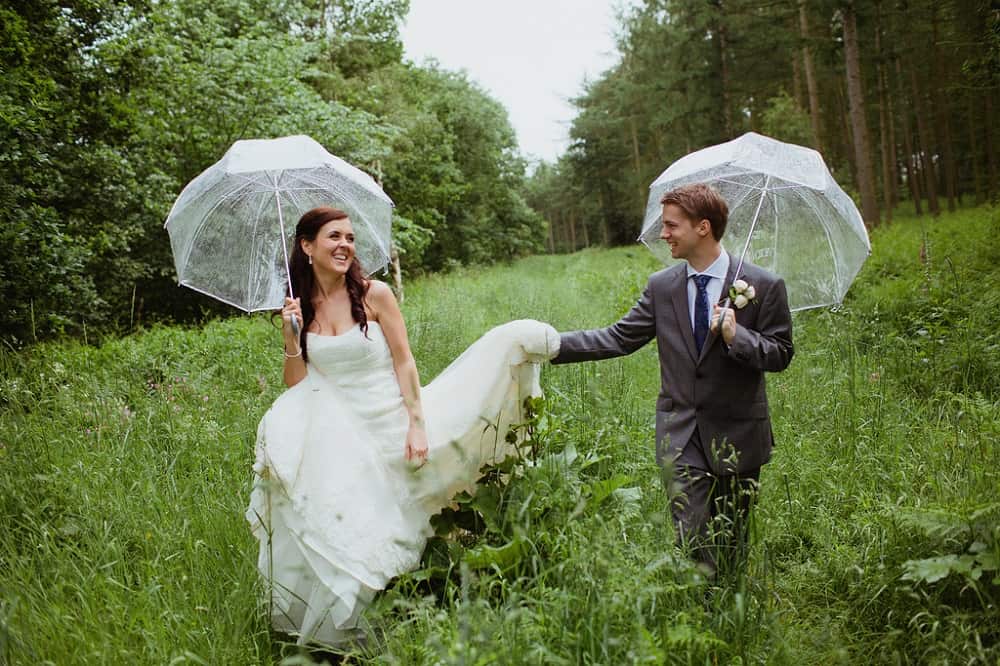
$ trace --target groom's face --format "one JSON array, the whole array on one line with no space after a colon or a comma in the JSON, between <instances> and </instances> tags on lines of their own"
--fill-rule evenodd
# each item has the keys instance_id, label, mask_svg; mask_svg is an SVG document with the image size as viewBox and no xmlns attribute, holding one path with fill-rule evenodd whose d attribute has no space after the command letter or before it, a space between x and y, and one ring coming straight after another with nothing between
<instances>
[{"instance_id":1,"label":"groom's face","mask_svg":"<svg viewBox=\"0 0 1000 666\"><path fill-rule=\"evenodd\" d=\"M672 258L687 260L710 232L710 225L707 220L695 221L680 207L675 204L664 204L662 215L662 228L660 238L670 245Z\"/></svg>"}]
</instances>

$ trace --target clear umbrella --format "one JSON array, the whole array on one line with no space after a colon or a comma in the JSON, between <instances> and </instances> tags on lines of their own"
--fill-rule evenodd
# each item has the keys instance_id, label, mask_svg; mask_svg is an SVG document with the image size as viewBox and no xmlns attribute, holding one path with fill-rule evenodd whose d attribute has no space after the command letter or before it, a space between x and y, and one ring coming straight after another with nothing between
<instances>
[{"instance_id":1,"label":"clear umbrella","mask_svg":"<svg viewBox=\"0 0 1000 666\"><path fill-rule=\"evenodd\" d=\"M819 153L811 149L782 142L751 132L731 141L691 153L676 161L651 184L643 228L638 239L666 264L674 262L665 243L659 240L662 208L660 200L666 192L684 184L709 183L722 194L731 210L724 241L738 258L740 267L745 259L777 274L785 280L791 309L798 310L840 303L870 252L870 242L861 216L854 202L836 183Z\"/></svg>"},{"instance_id":2,"label":"clear umbrella","mask_svg":"<svg viewBox=\"0 0 1000 666\"><path fill-rule=\"evenodd\" d=\"M369 175L326 151L319 143L307 136L291 136L277 139L236 141L221 159L190 182L176 200L165 223L169 235L179 283L248 312L281 308L285 294L292 291L287 265L296 223L303 213L317 206L330 206L347 211L355 230L357 259L366 275L385 268L390 256L392 201Z\"/></svg>"}]
</instances>

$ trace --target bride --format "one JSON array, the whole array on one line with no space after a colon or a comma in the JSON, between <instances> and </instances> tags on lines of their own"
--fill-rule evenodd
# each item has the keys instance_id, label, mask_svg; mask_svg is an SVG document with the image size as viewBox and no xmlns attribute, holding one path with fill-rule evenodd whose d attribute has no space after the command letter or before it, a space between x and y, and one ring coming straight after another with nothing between
<instances>
[{"instance_id":1,"label":"bride","mask_svg":"<svg viewBox=\"0 0 1000 666\"><path fill-rule=\"evenodd\" d=\"M259 543L258 568L266 586L274 629L298 636L298 642L339 643L353 637L362 612L391 578L416 567L431 529L428 521L460 491L472 489L483 464L500 461L514 450L505 436L510 426L521 421L523 398L540 393L538 363L557 354L560 339L553 327L527 319L494 328L475 343L430 384L422 390L400 309L390 288L382 282L365 279L355 253L355 234L347 212L326 207L310 210L299 220L289 268L295 292L307 297L287 300L283 309L284 381L289 387L264 416L258 429L254 478L247 518ZM293 333L292 318L302 323L300 334Z\"/></svg>"}]
</instances>

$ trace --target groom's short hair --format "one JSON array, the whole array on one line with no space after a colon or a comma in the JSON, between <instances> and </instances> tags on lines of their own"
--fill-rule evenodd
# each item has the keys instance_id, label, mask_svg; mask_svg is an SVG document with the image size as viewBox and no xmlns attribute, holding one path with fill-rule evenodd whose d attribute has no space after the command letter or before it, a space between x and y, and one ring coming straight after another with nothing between
<instances>
[{"instance_id":1,"label":"groom's short hair","mask_svg":"<svg viewBox=\"0 0 1000 666\"><path fill-rule=\"evenodd\" d=\"M717 241L721 240L725 231L728 220L728 206L719 192L708 184L696 183L681 186L667 192L661 199L661 205L673 204L679 207L694 221L705 219L709 221L712 231L713 238Z\"/></svg>"}]
</instances>

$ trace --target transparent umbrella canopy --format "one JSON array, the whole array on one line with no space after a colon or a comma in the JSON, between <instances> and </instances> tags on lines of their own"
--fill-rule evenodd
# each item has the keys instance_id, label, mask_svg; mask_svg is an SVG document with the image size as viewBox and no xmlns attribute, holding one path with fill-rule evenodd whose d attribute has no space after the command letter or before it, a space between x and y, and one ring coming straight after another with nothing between
<instances>
[{"instance_id":1,"label":"transparent umbrella canopy","mask_svg":"<svg viewBox=\"0 0 1000 666\"><path fill-rule=\"evenodd\" d=\"M651 184L642 231L638 239L666 264L675 262L666 243L659 239L662 209L660 200L667 191L689 183L708 183L719 191L729 205L730 215L723 243L741 262L747 260L780 276L785 280L791 310L798 310L841 303L850 285L870 253L870 242L861 216L853 201L834 180L820 154L815 150L782 142L751 132L731 141L691 153L673 163Z\"/></svg>"},{"instance_id":2,"label":"transparent umbrella canopy","mask_svg":"<svg viewBox=\"0 0 1000 666\"><path fill-rule=\"evenodd\" d=\"M279 309L291 287L287 267L297 221L303 213L317 206L329 206L347 211L356 234L356 257L366 275L387 267L390 257L392 201L369 175L328 152L317 142L308 136L291 136L276 139L236 141L220 160L200 174L185 187L174 204L164 225L169 235L179 283L248 312Z\"/></svg>"}]
</instances>

